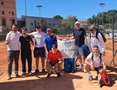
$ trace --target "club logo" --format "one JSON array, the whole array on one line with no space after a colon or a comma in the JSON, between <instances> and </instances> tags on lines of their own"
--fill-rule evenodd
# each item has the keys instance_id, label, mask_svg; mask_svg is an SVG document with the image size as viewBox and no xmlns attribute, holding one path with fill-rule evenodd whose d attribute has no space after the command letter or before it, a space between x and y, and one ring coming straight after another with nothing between
<instances>
[{"instance_id":1,"label":"club logo","mask_svg":"<svg viewBox=\"0 0 117 90\"><path fill-rule=\"evenodd\" d=\"M66 40L65 45L67 48L71 47L71 41L67 41Z\"/></svg>"}]
</instances>

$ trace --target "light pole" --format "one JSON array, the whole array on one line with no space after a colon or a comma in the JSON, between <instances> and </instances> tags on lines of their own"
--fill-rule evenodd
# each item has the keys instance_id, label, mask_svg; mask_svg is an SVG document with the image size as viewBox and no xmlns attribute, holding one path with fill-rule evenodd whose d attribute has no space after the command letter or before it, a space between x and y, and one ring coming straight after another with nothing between
<instances>
[{"instance_id":1,"label":"light pole","mask_svg":"<svg viewBox=\"0 0 117 90\"><path fill-rule=\"evenodd\" d=\"M39 15L41 18L41 11L42 5L37 5L37 8L39 8Z\"/></svg>"},{"instance_id":2,"label":"light pole","mask_svg":"<svg viewBox=\"0 0 117 90\"><path fill-rule=\"evenodd\" d=\"M26 22L27 10L26 4L26 0L25 1L25 28L26 26Z\"/></svg>"},{"instance_id":3,"label":"light pole","mask_svg":"<svg viewBox=\"0 0 117 90\"><path fill-rule=\"evenodd\" d=\"M106 3L101 3L99 4L102 8L102 26L103 24L103 7L105 4Z\"/></svg>"}]
</instances>

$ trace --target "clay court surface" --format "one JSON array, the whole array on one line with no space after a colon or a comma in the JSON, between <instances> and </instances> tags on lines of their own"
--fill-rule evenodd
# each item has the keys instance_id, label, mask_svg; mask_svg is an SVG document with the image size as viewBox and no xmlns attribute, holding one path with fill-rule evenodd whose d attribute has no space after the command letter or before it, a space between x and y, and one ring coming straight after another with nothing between
<instances>
[{"instance_id":1,"label":"clay court surface","mask_svg":"<svg viewBox=\"0 0 117 90\"><path fill-rule=\"evenodd\" d=\"M97 80L95 80L96 74L96 73L94 70L92 73L94 80L91 82L88 81L87 77L87 73L81 72L83 71L78 71L75 73L64 73L66 72L62 71L62 77L58 78L57 76L56 78L56 74L51 75L51 77L50 78L46 78L46 73L42 73L41 70L41 63L40 66L40 73L38 74L32 74L31 76L16 78L15 79L14 72L12 74L12 78L11 80L7 80L7 49L5 43L4 45L4 41L2 42L0 42L0 72L2 72L2 74L0 76L0 90L117 90L117 55L116 53L115 60L115 66L113 66L113 62L110 67L110 63L112 59L112 44L111 40L107 40L106 45L106 56L105 56L108 67L107 70L111 81L111 85L109 86L104 86L101 88L99 88ZM19 61L19 75L21 75L22 74L21 69L21 58ZM35 62L34 64L35 59L33 57L32 72L33 73L34 73L35 67ZM115 49L117 49L117 42L115 42ZM33 51L33 46L32 49ZM14 66L14 62L13 65ZM14 71L14 67L13 68Z\"/></svg>"}]
</instances>

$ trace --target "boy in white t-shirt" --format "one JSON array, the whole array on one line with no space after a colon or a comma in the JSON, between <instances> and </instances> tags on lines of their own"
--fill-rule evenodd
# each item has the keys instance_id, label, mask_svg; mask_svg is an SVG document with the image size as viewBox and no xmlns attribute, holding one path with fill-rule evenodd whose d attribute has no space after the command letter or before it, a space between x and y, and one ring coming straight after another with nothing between
<instances>
[{"instance_id":1,"label":"boy in white t-shirt","mask_svg":"<svg viewBox=\"0 0 117 90\"><path fill-rule=\"evenodd\" d=\"M41 26L37 26L36 29L36 31L29 34L30 36L31 34L34 38L35 42L34 55L36 67L35 72L36 73L40 72L39 71L39 65L38 67L39 61L39 56L41 58L42 66L42 72L45 72L45 68L44 70L45 64L45 54L44 41L45 37L47 36L45 32L41 31Z\"/></svg>"},{"instance_id":2,"label":"boy in white t-shirt","mask_svg":"<svg viewBox=\"0 0 117 90\"><path fill-rule=\"evenodd\" d=\"M106 66L105 61L103 54L100 53L99 48L98 46L93 46L93 52L90 53L87 57L85 61L85 66L84 67L88 74L88 80L91 81L93 79L90 71L93 70L91 71L95 70L98 72L96 73L102 72L100 71L104 69L105 70L106 70ZM98 80L100 86L101 86L100 79L101 81L101 76L102 75L98 74Z\"/></svg>"}]
</instances>

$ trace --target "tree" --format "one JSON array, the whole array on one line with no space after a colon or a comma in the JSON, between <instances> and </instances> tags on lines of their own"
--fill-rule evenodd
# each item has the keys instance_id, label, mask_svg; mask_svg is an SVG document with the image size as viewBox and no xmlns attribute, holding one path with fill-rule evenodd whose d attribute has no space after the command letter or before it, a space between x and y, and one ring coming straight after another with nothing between
<instances>
[{"instance_id":1,"label":"tree","mask_svg":"<svg viewBox=\"0 0 117 90\"><path fill-rule=\"evenodd\" d=\"M46 32L47 27L47 23L45 19L43 18L42 17L39 21L39 22L41 26L42 31Z\"/></svg>"},{"instance_id":2,"label":"tree","mask_svg":"<svg viewBox=\"0 0 117 90\"><path fill-rule=\"evenodd\" d=\"M73 16L68 16L66 19L62 20L62 24L66 25L66 27L72 30L74 29L74 24L77 20L77 18Z\"/></svg>"},{"instance_id":3,"label":"tree","mask_svg":"<svg viewBox=\"0 0 117 90\"><path fill-rule=\"evenodd\" d=\"M57 15L52 18L56 19L63 19L63 17L59 15Z\"/></svg>"}]
</instances>

